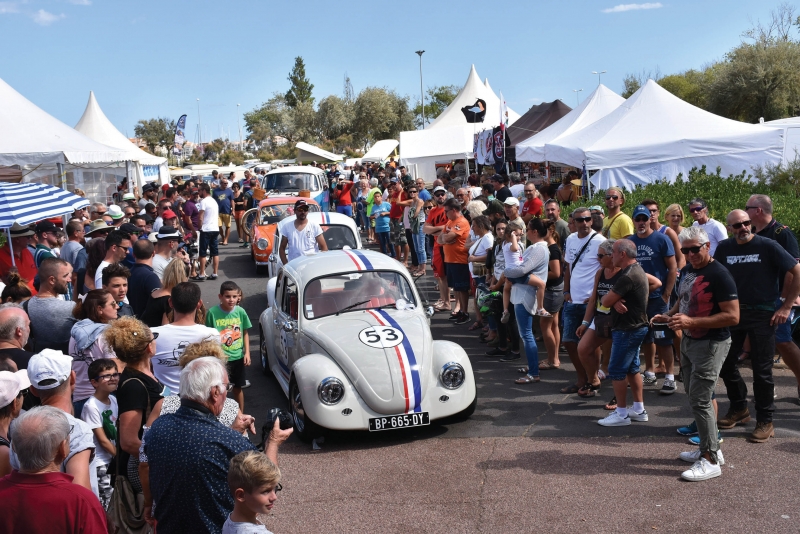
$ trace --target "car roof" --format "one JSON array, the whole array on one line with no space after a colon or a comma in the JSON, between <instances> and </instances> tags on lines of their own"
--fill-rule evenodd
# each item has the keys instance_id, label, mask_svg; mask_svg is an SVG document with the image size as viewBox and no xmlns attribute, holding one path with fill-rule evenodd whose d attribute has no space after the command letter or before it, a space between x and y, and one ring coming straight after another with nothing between
<instances>
[{"instance_id":1,"label":"car roof","mask_svg":"<svg viewBox=\"0 0 800 534\"><path fill-rule=\"evenodd\" d=\"M259 207L268 206L278 204L293 204L298 201L298 196L290 195L272 195L264 199L259 202ZM319 205L316 201L311 198L305 198L308 204Z\"/></svg>"},{"instance_id":2,"label":"car roof","mask_svg":"<svg viewBox=\"0 0 800 534\"><path fill-rule=\"evenodd\" d=\"M268 176L275 174L290 173L300 173L319 174L323 174L326 172L316 167L308 166L299 166L295 165L295 166L280 167L272 170L265 175Z\"/></svg>"},{"instance_id":3,"label":"car roof","mask_svg":"<svg viewBox=\"0 0 800 534\"><path fill-rule=\"evenodd\" d=\"M283 267L295 280L309 280L334 273L381 270L397 271L403 274L404 268L400 263L388 256L376 251L364 249L358 250L341 250L322 252L315 255L296 258Z\"/></svg>"},{"instance_id":4,"label":"car roof","mask_svg":"<svg viewBox=\"0 0 800 534\"><path fill-rule=\"evenodd\" d=\"M353 218L343 214L335 212L321 212L309 212L307 216L308 220L318 224L333 225L344 225L355 230L357 227ZM292 215L280 221L280 222L295 220L297 215Z\"/></svg>"}]
</instances>

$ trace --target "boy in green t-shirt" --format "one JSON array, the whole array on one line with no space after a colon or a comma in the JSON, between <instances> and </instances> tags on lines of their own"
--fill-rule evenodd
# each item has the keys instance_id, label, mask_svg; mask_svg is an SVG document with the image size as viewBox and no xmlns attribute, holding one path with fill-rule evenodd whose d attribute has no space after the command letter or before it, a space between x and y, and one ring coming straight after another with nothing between
<instances>
[{"instance_id":1,"label":"boy in green t-shirt","mask_svg":"<svg viewBox=\"0 0 800 534\"><path fill-rule=\"evenodd\" d=\"M248 329L252 326L248 316L244 309L237 305L241 290L235 282L227 281L221 284L219 298L220 304L210 309L206 316L206 325L219 331L223 349L228 356L227 366L229 377L229 382L233 387L231 394L232 398L239 404L240 410L244 413L244 399L242 389L246 382L245 367L250 365L251 361L249 349L249 340Z\"/></svg>"}]
</instances>

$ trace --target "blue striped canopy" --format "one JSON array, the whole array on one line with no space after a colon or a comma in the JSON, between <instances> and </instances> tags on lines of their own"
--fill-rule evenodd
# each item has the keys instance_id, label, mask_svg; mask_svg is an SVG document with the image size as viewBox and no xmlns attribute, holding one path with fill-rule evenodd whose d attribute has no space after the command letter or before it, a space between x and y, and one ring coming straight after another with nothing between
<instances>
[{"instance_id":1,"label":"blue striped canopy","mask_svg":"<svg viewBox=\"0 0 800 534\"><path fill-rule=\"evenodd\" d=\"M63 189L49 185L37 183L22 183L16 184L0 183L0 228L10 228L15 222L21 225L27 225L48 218L71 214L74 210L88 206L90 202L85 198L78 196Z\"/></svg>"}]
</instances>

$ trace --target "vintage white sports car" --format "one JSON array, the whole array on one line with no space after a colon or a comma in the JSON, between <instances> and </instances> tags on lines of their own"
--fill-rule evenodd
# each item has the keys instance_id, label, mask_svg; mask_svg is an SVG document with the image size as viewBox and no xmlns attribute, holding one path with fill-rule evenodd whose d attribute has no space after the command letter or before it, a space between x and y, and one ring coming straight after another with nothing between
<instances>
[{"instance_id":1,"label":"vintage white sports car","mask_svg":"<svg viewBox=\"0 0 800 534\"><path fill-rule=\"evenodd\" d=\"M308 440L320 436L324 429L377 431L426 425L435 420L452 416L467 417L473 413L477 402L476 386L470 361L465 351L457 343L432 339L429 324L429 311L424 310L419 295L407 270L398 262L380 253L367 250L340 250L297 258L281 268L277 276L268 283L269 306L260 316L261 362L264 372L272 371L288 398L297 433L301 439Z\"/></svg>"}]
</instances>

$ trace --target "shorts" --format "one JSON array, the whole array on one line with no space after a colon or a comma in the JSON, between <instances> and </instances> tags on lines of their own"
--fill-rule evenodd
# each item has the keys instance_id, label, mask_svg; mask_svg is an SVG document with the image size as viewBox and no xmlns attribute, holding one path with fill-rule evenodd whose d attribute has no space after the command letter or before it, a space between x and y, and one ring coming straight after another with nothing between
<instances>
[{"instance_id":1,"label":"shorts","mask_svg":"<svg viewBox=\"0 0 800 534\"><path fill-rule=\"evenodd\" d=\"M231 228L231 215L229 214L219 214L218 217L218 226L221 228Z\"/></svg>"},{"instance_id":2,"label":"shorts","mask_svg":"<svg viewBox=\"0 0 800 534\"><path fill-rule=\"evenodd\" d=\"M648 319L652 319L655 315L662 314L666 314L669 310L668 303L667 305L660 296L658 297L649 299L647 306L647 315ZM673 344L674 332L669 329L665 331L665 337L663 338L655 339L651 328L648 328L648 331L644 340L643 343L654 343L658 346L672 346Z\"/></svg>"},{"instance_id":3,"label":"shorts","mask_svg":"<svg viewBox=\"0 0 800 534\"><path fill-rule=\"evenodd\" d=\"M233 361L229 360L226 365L228 372L229 383L236 387L242 388L241 387L245 386L246 382L244 359L243 357Z\"/></svg>"},{"instance_id":4,"label":"shorts","mask_svg":"<svg viewBox=\"0 0 800 534\"><path fill-rule=\"evenodd\" d=\"M408 243L405 232L405 229L403 225L402 220L398 219L391 219L390 224L390 241L393 246L406 246Z\"/></svg>"},{"instance_id":5,"label":"shorts","mask_svg":"<svg viewBox=\"0 0 800 534\"><path fill-rule=\"evenodd\" d=\"M584 318L587 307L587 304L582 303L564 302L562 317L563 322L562 333L562 342L567 343L578 343L579 339L576 333L577 328L580 326Z\"/></svg>"},{"instance_id":6,"label":"shorts","mask_svg":"<svg viewBox=\"0 0 800 534\"><path fill-rule=\"evenodd\" d=\"M639 352L644 339L648 332L649 327L644 326L633 330L612 330L612 345L607 374L612 381L624 380L629 375L634 374L638 374L640 370L640 365Z\"/></svg>"},{"instance_id":7,"label":"shorts","mask_svg":"<svg viewBox=\"0 0 800 534\"><path fill-rule=\"evenodd\" d=\"M545 292L543 307L547 311L552 315L558 314L564 302L563 285L560 285L559 288L551 289L546 289Z\"/></svg>"},{"instance_id":8,"label":"shorts","mask_svg":"<svg viewBox=\"0 0 800 534\"><path fill-rule=\"evenodd\" d=\"M433 255L431 264L434 275L437 278L446 278L446 273L445 264L443 258L443 248L439 245L434 245L433 250Z\"/></svg>"},{"instance_id":9,"label":"shorts","mask_svg":"<svg viewBox=\"0 0 800 534\"><path fill-rule=\"evenodd\" d=\"M794 310L792 310L786 322L777 326L775 334L775 344L784 343L792 341L792 333L795 316ZM784 303L778 299L775 304L776 310L780 308Z\"/></svg>"},{"instance_id":10,"label":"shorts","mask_svg":"<svg viewBox=\"0 0 800 534\"><path fill-rule=\"evenodd\" d=\"M455 291L466 292L470 291L471 277L468 264L454 263L445 263L448 286Z\"/></svg>"},{"instance_id":11,"label":"shorts","mask_svg":"<svg viewBox=\"0 0 800 534\"><path fill-rule=\"evenodd\" d=\"M219 257L218 244L217 240L219 235L219 231L214 231L212 232L200 232L199 257ZM211 252L207 254L207 250Z\"/></svg>"}]
</instances>

